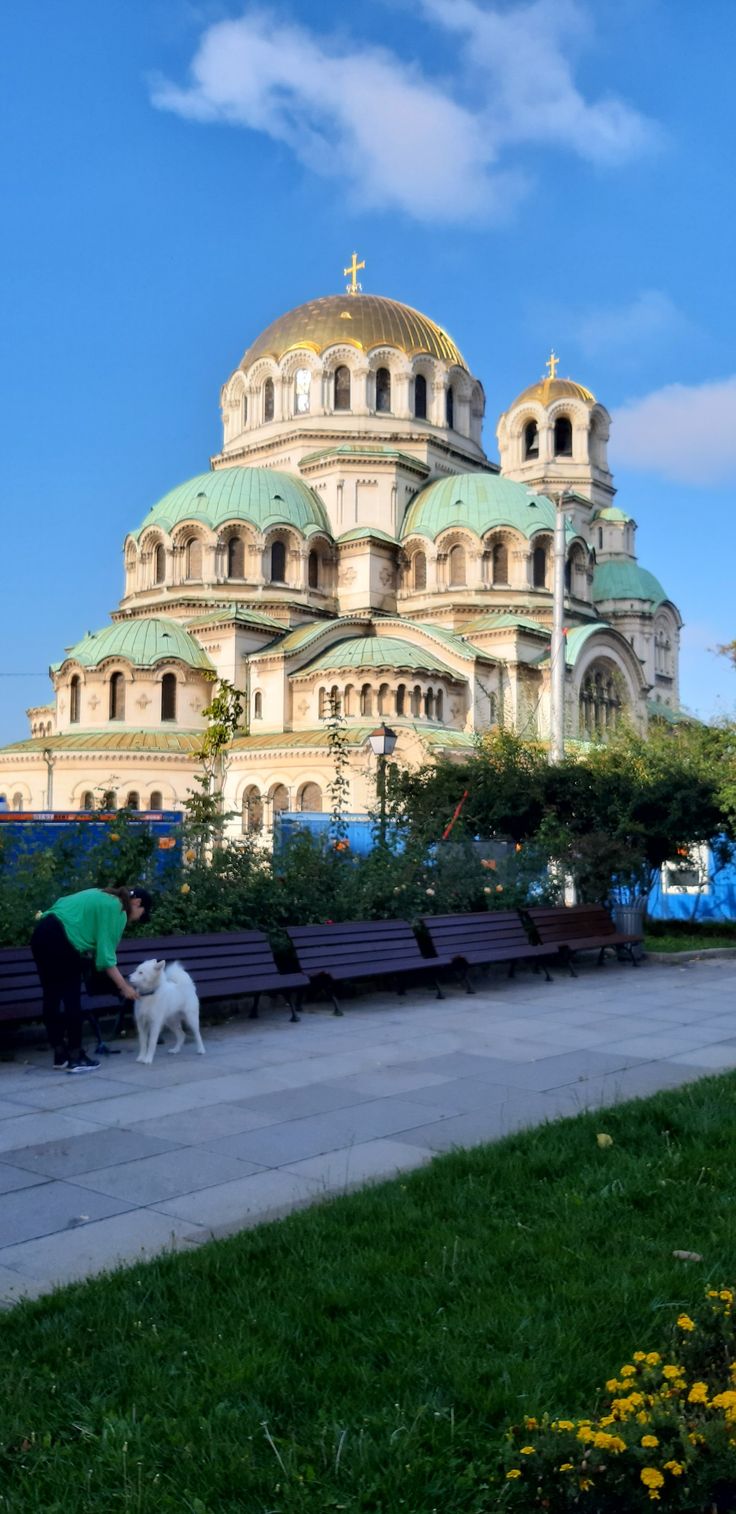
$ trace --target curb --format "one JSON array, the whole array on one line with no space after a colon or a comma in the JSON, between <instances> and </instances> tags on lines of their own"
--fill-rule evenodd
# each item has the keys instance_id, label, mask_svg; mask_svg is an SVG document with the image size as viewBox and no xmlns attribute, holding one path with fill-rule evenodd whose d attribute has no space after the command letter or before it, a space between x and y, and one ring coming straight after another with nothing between
<instances>
[{"instance_id":1,"label":"curb","mask_svg":"<svg viewBox=\"0 0 736 1514\"><path fill-rule=\"evenodd\" d=\"M674 964L685 961L690 962L703 959L726 960L736 958L736 948L719 947L688 950L680 952L658 952L647 949L644 954L648 961Z\"/></svg>"}]
</instances>

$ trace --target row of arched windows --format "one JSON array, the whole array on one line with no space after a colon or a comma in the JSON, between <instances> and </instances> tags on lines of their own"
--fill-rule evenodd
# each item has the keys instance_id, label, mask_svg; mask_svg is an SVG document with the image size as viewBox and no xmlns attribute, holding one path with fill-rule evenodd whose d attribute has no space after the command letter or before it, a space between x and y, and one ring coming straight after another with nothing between
<instances>
[{"instance_id":1,"label":"row of arched windows","mask_svg":"<svg viewBox=\"0 0 736 1514\"><path fill-rule=\"evenodd\" d=\"M242 803L242 834L252 834L260 832L263 828L268 806L274 823L279 814L289 809L289 792L284 784L276 784L267 795L263 795L257 785L250 785L244 793ZM321 812L323 808L323 797L321 787L315 782L306 782L300 787L296 801L296 809L303 813L312 813Z\"/></svg>"},{"instance_id":2,"label":"row of arched windows","mask_svg":"<svg viewBox=\"0 0 736 1514\"><path fill-rule=\"evenodd\" d=\"M372 718L376 715L421 718L441 723L444 718L444 689L431 687L424 690L418 683L412 688L401 682L394 691L386 682L377 687L367 682L360 686L349 684L342 689L337 685L320 688L318 694L318 714L320 719L326 719L334 713L350 717Z\"/></svg>"},{"instance_id":3,"label":"row of arched windows","mask_svg":"<svg viewBox=\"0 0 736 1514\"><path fill-rule=\"evenodd\" d=\"M460 544L456 544L449 550L447 580L450 588L467 587L467 550ZM490 554L491 581L493 585L509 586L509 564L508 549L505 543L495 543ZM409 581L407 585L415 592L425 591L427 584L427 556L421 549L412 555ZM535 588L547 587L548 561L548 549L541 545L535 548L532 555L532 583Z\"/></svg>"},{"instance_id":4,"label":"row of arched windows","mask_svg":"<svg viewBox=\"0 0 736 1514\"><path fill-rule=\"evenodd\" d=\"M568 416L559 416L554 423L553 451L555 457L571 457L573 449L573 437L572 424ZM537 420L532 419L526 424L524 432L524 460L538 459L539 455L539 433Z\"/></svg>"},{"instance_id":5,"label":"row of arched windows","mask_svg":"<svg viewBox=\"0 0 736 1514\"><path fill-rule=\"evenodd\" d=\"M345 412L351 410L352 380L350 369L344 364L335 369L332 380L332 399L334 412ZM390 370L383 366L377 369L375 375L375 413L392 413L392 379ZM294 414L308 414L310 408L311 375L308 369L297 369L294 379ZM416 419L427 419L428 409L428 397L427 380L424 374L418 373L414 379L414 399L413 412ZM262 416L264 424L275 419L275 392L273 378L267 377L263 385L262 394ZM452 428L454 424L454 394L451 386L446 390L445 417L446 426ZM243 396L243 422L247 422L247 396Z\"/></svg>"},{"instance_id":6,"label":"row of arched windows","mask_svg":"<svg viewBox=\"0 0 736 1514\"><path fill-rule=\"evenodd\" d=\"M108 699L108 719L113 720L123 720L125 716L125 693L126 683L125 676L120 670L112 673L109 680ZM165 721L175 721L177 717L177 679L174 673L165 673L161 679L160 690L160 720ZM79 723L81 712L81 678L75 673L70 680L70 723Z\"/></svg>"},{"instance_id":7,"label":"row of arched windows","mask_svg":"<svg viewBox=\"0 0 736 1514\"><path fill-rule=\"evenodd\" d=\"M105 807L108 808L107 801L109 799L109 808L127 808L133 810L141 810L140 792L132 790L125 797L118 806L116 795L112 794L107 795ZM143 807L151 811L159 811L163 809L163 797L161 791L156 790L151 792L148 805ZM79 809L84 812L90 812L96 808L94 795L92 791L85 791L82 796Z\"/></svg>"},{"instance_id":8,"label":"row of arched windows","mask_svg":"<svg viewBox=\"0 0 736 1514\"><path fill-rule=\"evenodd\" d=\"M193 536L184 543L184 580L190 582L201 581L203 576L203 549L201 539ZM246 576L246 544L242 537L234 535L227 540L227 579L243 580ZM286 582L286 545L282 540L276 540L271 545L268 558L269 579L273 584ZM164 546L159 543L154 550L153 565L153 578L154 586L164 585L166 575L166 555ZM318 588L320 583L320 560L318 551L311 551L308 557L308 584L310 588Z\"/></svg>"},{"instance_id":9,"label":"row of arched windows","mask_svg":"<svg viewBox=\"0 0 736 1514\"><path fill-rule=\"evenodd\" d=\"M579 695L579 726L581 734L593 738L599 738L616 729L621 719L623 704L615 676L609 668L603 668L593 665L584 676Z\"/></svg>"}]
</instances>

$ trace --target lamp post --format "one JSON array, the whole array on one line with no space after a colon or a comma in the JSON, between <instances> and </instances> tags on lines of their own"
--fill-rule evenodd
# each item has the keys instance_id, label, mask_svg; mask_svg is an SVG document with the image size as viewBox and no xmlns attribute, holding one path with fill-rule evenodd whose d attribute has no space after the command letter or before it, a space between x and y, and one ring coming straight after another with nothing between
<instances>
[{"instance_id":1,"label":"lamp post","mask_svg":"<svg viewBox=\"0 0 736 1514\"><path fill-rule=\"evenodd\" d=\"M46 809L52 811L53 793L53 779L54 755L51 748L44 748L42 754L43 758L46 764L47 770Z\"/></svg>"},{"instance_id":2,"label":"lamp post","mask_svg":"<svg viewBox=\"0 0 736 1514\"><path fill-rule=\"evenodd\" d=\"M551 729L550 760L555 763L562 761L564 757L565 708L565 648L564 625L565 571L565 531L566 519L564 511L565 490L556 499L553 563L553 622L551 644Z\"/></svg>"},{"instance_id":3,"label":"lamp post","mask_svg":"<svg viewBox=\"0 0 736 1514\"><path fill-rule=\"evenodd\" d=\"M398 739L397 733L383 723L369 735L370 745L377 758L377 790L379 802L379 838L381 847L385 847L386 839L386 759L392 755Z\"/></svg>"}]
</instances>

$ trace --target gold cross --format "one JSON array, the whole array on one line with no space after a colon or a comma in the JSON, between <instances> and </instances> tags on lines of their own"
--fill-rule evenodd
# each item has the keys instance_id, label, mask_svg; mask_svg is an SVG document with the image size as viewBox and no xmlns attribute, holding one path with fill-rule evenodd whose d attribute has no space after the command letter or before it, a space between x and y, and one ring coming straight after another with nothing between
<instances>
[{"instance_id":1,"label":"gold cross","mask_svg":"<svg viewBox=\"0 0 736 1514\"><path fill-rule=\"evenodd\" d=\"M552 349L546 365L549 371L549 379L554 380L559 363L559 359Z\"/></svg>"},{"instance_id":2,"label":"gold cross","mask_svg":"<svg viewBox=\"0 0 736 1514\"><path fill-rule=\"evenodd\" d=\"M344 269L344 276L351 276L351 283L346 288L346 292L352 295L356 295L361 290L361 286L357 280L357 271L365 268L365 260L358 262L357 253L353 252L351 265Z\"/></svg>"}]
</instances>

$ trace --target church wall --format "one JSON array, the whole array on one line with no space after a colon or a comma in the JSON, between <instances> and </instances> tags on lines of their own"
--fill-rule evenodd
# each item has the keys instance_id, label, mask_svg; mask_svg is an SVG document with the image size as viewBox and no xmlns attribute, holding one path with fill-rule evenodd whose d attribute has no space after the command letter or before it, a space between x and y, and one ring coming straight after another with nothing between
<instances>
[{"instance_id":1,"label":"church wall","mask_svg":"<svg viewBox=\"0 0 736 1514\"><path fill-rule=\"evenodd\" d=\"M63 734L110 728L111 732L127 728L146 729L200 729L205 724L201 711L209 699L210 684L203 676L176 663L159 663L154 670L133 669L124 660L112 659L100 668L85 668L69 663L57 676L56 730ZM177 680L176 699L176 720L162 722L161 712L162 680L164 673L173 673ZM114 673L121 673L124 681L124 714L122 718L110 720L110 680ZM71 676L79 676L79 720L71 721Z\"/></svg>"}]
</instances>

